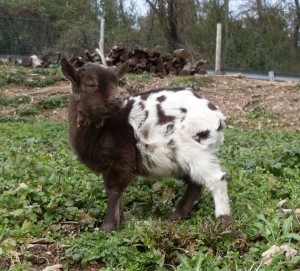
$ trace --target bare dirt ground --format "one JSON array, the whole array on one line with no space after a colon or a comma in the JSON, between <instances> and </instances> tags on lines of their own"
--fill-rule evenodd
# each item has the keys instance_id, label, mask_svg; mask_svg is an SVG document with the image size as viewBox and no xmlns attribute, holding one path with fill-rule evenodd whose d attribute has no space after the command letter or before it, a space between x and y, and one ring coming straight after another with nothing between
<instances>
[{"instance_id":1,"label":"bare dirt ground","mask_svg":"<svg viewBox=\"0 0 300 271\"><path fill-rule=\"evenodd\" d=\"M203 87L199 89L200 94L211 101L220 108L223 113L228 117L229 122L229 126L239 125L245 128L252 128L259 129L266 128L296 130L300 132L300 84L291 82L274 82L246 79L239 76L211 76L211 80L207 80ZM41 97L50 97L60 95L67 95L69 91L69 83L66 81L62 81L52 86L43 88L30 89L12 86L4 90L4 94L9 96L18 95L30 95L32 103L36 103ZM168 87L177 77L168 76L163 78L155 77L148 78L145 82L141 80L135 81L126 79L126 83L123 87L122 93L124 97L133 94L164 86ZM66 119L67 115L67 108L51 110L44 110L40 113L45 117L50 118L55 120ZM19 108L1 107L0 114L9 115L16 115Z\"/></svg>"}]
</instances>

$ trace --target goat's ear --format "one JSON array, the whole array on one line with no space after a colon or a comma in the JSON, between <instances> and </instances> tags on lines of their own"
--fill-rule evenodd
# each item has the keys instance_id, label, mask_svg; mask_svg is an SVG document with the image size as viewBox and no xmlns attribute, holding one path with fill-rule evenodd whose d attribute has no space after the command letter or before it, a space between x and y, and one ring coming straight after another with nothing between
<instances>
[{"instance_id":1,"label":"goat's ear","mask_svg":"<svg viewBox=\"0 0 300 271\"><path fill-rule=\"evenodd\" d=\"M119 79L123 77L127 71L129 67L129 61L127 61L117 67L115 71L116 74Z\"/></svg>"},{"instance_id":2,"label":"goat's ear","mask_svg":"<svg viewBox=\"0 0 300 271\"><path fill-rule=\"evenodd\" d=\"M70 64L66 58L62 58L60 62L61 62L61 68L64 75L72 84L72 89L73 91L79 88L79 85L77 72L75 68L72 64Z\"/></svg>"}]
</instances>

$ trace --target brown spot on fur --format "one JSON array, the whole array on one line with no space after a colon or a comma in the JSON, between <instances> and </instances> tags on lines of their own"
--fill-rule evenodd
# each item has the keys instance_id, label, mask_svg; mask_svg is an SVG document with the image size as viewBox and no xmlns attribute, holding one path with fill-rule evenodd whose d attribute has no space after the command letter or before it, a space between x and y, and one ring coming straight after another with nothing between
<instances>
[{"instance_id":1,"label":"brown spot on fur","mask_svg":"<svg viewBox=\"0 0 300 271\"><path fill-rule=\"evenodd\" d=\"M175 119L175 117L173 116L169 116L165 115L165 113L162 109L161 105L159 103L157 106L158 123L159 124L163 124L174 121Z\"/></svg>"},{"instance_id":2,"label":"brown spot on fur","mask_svg":"<svg viewBox=\"0 0 300 271\"><path fill-rule=\"evenodd\" d=\"M151 93L149 92L145 93L140 94L141 99L145 101L146 100L147 100Z\"/></svg>"},{"instance_id":3,"label":"brown spot on fur","mask_svg":"<svg viewBox=\"0 0 300 271\"><path fill-rule=\"evenodd\" d=\"M185 121L184 120L186 116L187 110L186 108L180 108L181 113L183 113L184 114L181 119L181 121Z\"/></svg>"},{"instance_id":4,"label":"brown spot on fur","mask_svg":"<svg viewBox=\"0 0 300 271\"><path fill-rule=\"evenodd\" d=\"M134 102L134 100L128 100L127 104L125 105L126 109L127 109L131 110L133 106Z\"/></svg>"},{"instance_id":5,"label":"brown spot on fur","mask_svg":"<svg viewBox=\"0 0 300 271\"><path fill-rule=\"evenodd\" d=\"M217 110L218 110L218 108L210 102L208 104L208 108L214 111Z\"/></svg>"},{"instance_id":6,"label":"brown spot on fur","mask_svg":"<svg viewBox=\"0 0 300 271\"><path fill-rule=\"evenodd\" d=\"M202 131L196 134L193 138L194 140L200 143L201 140L205 140L209 138L210 132L209 130L205 130L207 131Z\"/></svg>"},{"instance_id":7,"label":"brown spot on fur","mask_svg":"<svg viewBox=\"0 0 300 271\"><path fill-rule=\"evenodd\" d=\"M166 100L166 96L162 95L163 96L159 96L157 99L157 101L162 102Z\"/></svg>"},{"instance_id":8,"label":"brown spot on fur","mask_svg":"<svg viewBox=\"0 0 300 271\"><path fill-rule=\"evenodd\" d=\"M149 130L146 128L144 128L142 132L142 134L144 138L144 139L148 139L149 135Z\"/></svg>"},{"instance_id":9,"label":"brown spot on fur","mask_svg":"<svg viewBox=\"0 0 300 271\"><path fill-rule=\"evenodd\" d=\"M139 102L139 105L142 110L146 109L145 108L145 106L144 102L140 101L142 102Z\"/></svg>"}]
</instances>

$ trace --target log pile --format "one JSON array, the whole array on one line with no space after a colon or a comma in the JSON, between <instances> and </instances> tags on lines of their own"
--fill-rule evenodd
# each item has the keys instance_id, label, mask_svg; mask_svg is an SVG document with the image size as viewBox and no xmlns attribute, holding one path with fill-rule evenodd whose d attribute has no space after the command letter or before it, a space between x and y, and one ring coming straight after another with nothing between
<instances>
[{"instance_id":1,"label":"log pile","mask_svg":"<svg viewBox=\"0 0 300 271\"><path fill-rule=\"evenodd\" d=\"M201 68L207 62L204 60L200 60L193 64L192 63L190 57L190 53L185 49L177 49L171 54L162 57L160 52L154 49L145 49L137 48L132 51L128 51L125 47L119 46L114 46L111 50L107 58L107 63L110 67L112 65L117 66L121 64L126 61L129 61L129 68L128 72L132 73L141 74L147 72L159 75L166 75L170 74L175 75L186 75L203 74L207 73Z\"/></svg>"},{"instance_id":2,"label":"log pile","mask_svg":"<svg viewBox=\"0 0 300 271\"><path fill-rule=\"evenodd\" d=\"M129 51L126 47L119 45L117 46L113 46L106 58L106 62L108 66L117 66L127 61L129 62L129 67L128 72L130 73L141 74L146 72L160 76L171 75L183 75L206 74L206 72L203 68L207 61L201 59L192 64L190 52L185 49L177 49L172 53L162 56L158 48L150 49L143 49L137 46L133 51ZM33 68L38 67L46 68L50 66L51 62L50 58L43 58L39 59L36 55L31 55L33 56L23 58L21 63L15 60L11 57L8 57L7 61L0 61L0 65L20 65ZM77 69L87 63L101 63L101 59L97 53L90 53L87 49L83 52L73 52L69 60ZM58 55L57 64L60 60L61 54Z\"/></svg>"},{"instance_id":3,"label":"log pile","mask_svg":"<svg viewBox=\"0 0 300 271\"><path fill-rule=\"evenodd\" d=\"M31 55L33 56L27 56L22 59L20 63L16 58L15 60L12 56L8 56L8 57L5 61L0 59L0 66L4 65L7 66L21 66L29 68L47 68L50 66L51 62L50 58L46 56L45 56L40 59L35 55Z\"/></svg>"}]
</instances>

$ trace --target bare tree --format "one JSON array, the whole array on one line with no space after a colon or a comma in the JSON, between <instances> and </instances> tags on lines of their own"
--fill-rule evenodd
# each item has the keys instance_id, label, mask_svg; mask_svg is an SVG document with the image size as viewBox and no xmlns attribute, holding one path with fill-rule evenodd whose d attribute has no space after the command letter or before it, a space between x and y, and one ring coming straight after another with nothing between
<instances>
[{"instance_id":1,"label":"bare tree","mask_svg":"<svg viewBox=\"0 0 300 271\"><path fill-rule=\"evenodd\" d=\"M124 5L123 0L119 0L119 9L120 17L122 21L125 26L127 25L127 19L124 9Z\"/></svg>"},{"instance_id":2,"label":"bare tree","mask_svg":"<svg viewBox=\"0 0 300 271\"><path fill-rule=\"evenodd\" d=\"M179 48L178 47L181 42L180 43L180 38L178 32L178 20L180 5L180 1L176 0L146 0L146 1L149 5L151 9L157 16L164 33L165 36L168 42L168 44L169 50L173 51L174 49Z\"/></svg>"},{"instance_id":3,"label":"bare tree","mask_svg":"<svg viewBox=\"0 0 300 271\"><path fill-rule=\"evenodd\" d=\"M229 46L229 0L224 0L224 8L225 12L224 16L225 14L224 22L225 38L225 54Z\"/></svg>"},{"instance_id":4,"label":"bare tree","mask_svg":"<svg viewBox=\"0 0 300 271\"><path fill-rule=\"evenodd\" d=\"M257 11L259 18L259 19L262 23L264 16L264 9L262 4L262 0L256 0Z\"/></svg>"}]
</instances>

